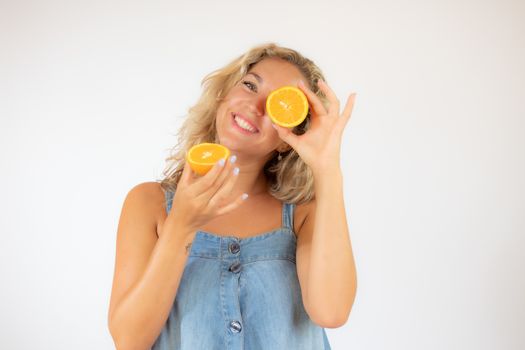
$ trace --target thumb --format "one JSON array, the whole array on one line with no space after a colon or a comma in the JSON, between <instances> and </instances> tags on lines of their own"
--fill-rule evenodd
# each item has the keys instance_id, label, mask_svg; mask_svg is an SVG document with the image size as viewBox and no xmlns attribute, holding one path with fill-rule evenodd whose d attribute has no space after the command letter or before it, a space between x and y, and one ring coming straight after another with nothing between
<instances>
[{"instance_id":1,"label":"thumb","mask_svg":"<svg viewBox=\"0 0 525 350\"><path fill-rule=\"evenodd\" d=\"M187 160L185 160L183 171L181 175L180 181L185 185L190 183L192 176L192 170Z\"/></svg>"},{"instance_id":2,"label":"thumb","mask_svg":"<svg viewBox=\"0 0 525 350\"><path fill-rule=\"evenodd\" d=\"M272 125L276 130L277 131L280 138L289 145L293 148L295 148L297 136L293 133L291 128L288 128L280 126L274 123L272 123Z\"/></svg>"}]
</instances>

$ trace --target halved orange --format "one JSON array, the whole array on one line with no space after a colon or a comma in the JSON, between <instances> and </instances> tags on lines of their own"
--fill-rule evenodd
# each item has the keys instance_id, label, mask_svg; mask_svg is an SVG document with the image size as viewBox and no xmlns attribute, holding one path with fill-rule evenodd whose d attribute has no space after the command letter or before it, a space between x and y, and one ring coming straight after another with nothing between
<instances>
[{"instance_id":1,"label":"halved orange","mask_svg":"<svg viewBox=\"0 0 525 350\"><path fill-rule=\"evenodd\" d=\"M193 171L200 175L205 175L213 166L216 162L223 158L227 159L230 154L230 150L226 147L222 145L214 143L201 143L191 147L187 153L186 158L191 167Z\"/></svg>"},{"instance_id":2,"label":"halved orange","mask_svg":"<svg viewBox=\"0 0 525 350\"><path fill-rule=\"evenodd\" d=\"M267 98L266 103L266 109L269 116L274 123L284 127L291 128L298 125L303 122L307 115L309 107L307 97L300 89L293 86L283 86L271 92Z\"/></svg>"}]
</instances>

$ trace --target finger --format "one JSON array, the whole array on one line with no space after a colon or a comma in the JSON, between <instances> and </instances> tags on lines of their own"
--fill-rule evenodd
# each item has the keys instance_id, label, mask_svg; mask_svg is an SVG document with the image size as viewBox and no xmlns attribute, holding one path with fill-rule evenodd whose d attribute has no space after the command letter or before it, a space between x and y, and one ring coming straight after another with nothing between
<instances>
[{"instance_id":1,"label":"finger","mask_svg":"<svg viewBox=\"0 0 525 350\"><path fill-rule=\"evenodd\" d=\"M293 148L295 148L296 143L298 138L298 136L293 133L291 128L282 127L274 123L272 123L272 127L277 131L279 137L285 142Z\"/></svg>"},{"instance_id":2,"label":"finger","mask_svg":"<svg viewBox=\"0 0 525 350\"><path fill-rule=\"evenodd\" d=\"M196 179L194 183L195 193L196 196L202 195L202 194L207 192L209 189L215 182L217 178L224 170L226 162L226 159L223 158L215 163L212 167L207 173L200 177Z\"/></svg>"},{"instance_id":3,"label":"finger","mask_svg":"<svg viewBox=\"0 0 525 350\"><path fill-rule=\"evenodd\" d=\"M235 167L236 168L229 172L228 178L224 182L217 190L209 199L209 203L211 207L220 206L223 201L231 196L231 193L235 183L238 178L239 168Z\"/></svg>"},{"instance_id":4,"label":"finger","mask_svg":"<svg viewBox=\"0 0 525 350\"><path fill-rule=\"evenodd\" d=\"M333 91L324 81L320 79L318 82L318 85L321 90L327 97L330 103L328 110L328 113L331 114L335 112L335 116L339 116L340 104L340 102L337 97Z\"/></svg>"},{"instance_id":5,"label":"finger","mask_svg":"<svg viewBox=\"0 0 525 350\"><path fill-rule=\"evenodd\" d=\"M183 167L183 170L180 177L179 182L180 183L184 185L188 185L191 181L191 177L193 176L193 172L187 160L186 160Z\"/></svg>"},{"instance_id":6,"label":"finger","mask_svg":"<svg viewBox=\"0 0 525 350\"><path fill-rule=\"evenodd\" d=\"M304 82L301 80L298 84L299 88L304 92L308 99L313 109L317 115L323 115L327 114L327 112L323 104L319 98L310 88L306 86Z\"/></svg>"},{"instance_id":7,"label":"finger","mask_svg":"<svg viewBox=\"0 0 525 350\"><path fill-rule=\"evenodd\" d=\"M343 125L343 127L346 125L349 120L351 116L354 104L355 103L356 93L354 93L350 95L348 99L342 115L341 117Z\"/></svg>"},{"instance_id":8,"label":"finger","mask_svg":"<svg viewBox=\"0 0 525 350\"><path fill-rule=\"evenodd\" d=\"M247 194L242 194L244 195L239 196L231 203L225 206L218 210L216 216L220 216L230 212L242 205L246 200L247 200L248 196Z\"/></svg>"},{"instance_id":9,"label":"finger","mask_svg":"<svg viewBox=\"0 0 525 350\"><path fill-rule=\"evenodd\" d=\"M233 175L234 167L235 157L231 157L226 163L225 168L222 172L216 179L214 183L209 187L207 191L203 192L198 198L202 201L209 202L211 199L229 178Z\"/></svg>"}]
</instances>

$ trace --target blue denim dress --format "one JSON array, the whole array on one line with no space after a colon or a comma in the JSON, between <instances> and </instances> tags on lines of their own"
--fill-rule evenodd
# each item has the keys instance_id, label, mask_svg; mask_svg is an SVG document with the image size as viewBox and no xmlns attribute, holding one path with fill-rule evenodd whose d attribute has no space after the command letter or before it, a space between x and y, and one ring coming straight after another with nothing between
<instances>
[{"instance_id":1,"label":"blue denim dress","mask_svg":"<svg viewBox=\"0 0 525 350\"><path fill-rule=\"evenodd\" d=\"M204 231L196 232L172 308L160 334L153 345L152 350L331 350L325 329L313 323L304 309L296 267L296 237L293 231L293 212L295 207L294 203L283 203L282 218L282 227L256 236L242 239L232 236L220 236ZM166 191L166 207L169 214L174 193Z\"/></svg>"}]
</instances>

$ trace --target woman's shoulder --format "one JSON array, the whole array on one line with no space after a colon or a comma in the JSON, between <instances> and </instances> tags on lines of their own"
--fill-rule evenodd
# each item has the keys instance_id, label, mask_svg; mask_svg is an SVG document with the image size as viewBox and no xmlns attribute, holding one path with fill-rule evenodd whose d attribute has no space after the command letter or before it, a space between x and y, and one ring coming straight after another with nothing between
<instances>
[{"instance_id":1,"label":"woman's shoulder","mask_svg":"<svg viewBox=\"0 0 525 350\"><path fill-rule=\"evenodd\" d=\"M165 193L160 183L151 181L152 182L146 182L140 183L131 188L125 200L132 202L134 206L136 206L158 224L166 219L166 212Z\"/></svg>"},{"instance_id":2,"label":"woman's shoulder","mask_svg":"<svg viewBox=\"0 0 525 350\"><path fill-rule=\"evenodd\" d=\"M157 202L164 203L164 190L159 182L144 182L136 185L129 191L128 196L132 195L141 199L144 201L148 201L150 205ZM153 201L153 203L150 202Z\"/></svg>"},{"instance_id":3,"label":"woman's shoulder","mask_svg":"<svg viewBox=\"0 0 525 350\"><path fill-rule=\"evenodd\" d=\"M298 234L309 215L314 215L315 211L315 199L312 200L305 202L295 204L294 217L295 217L294 224L294 230Z\"/></svg>"}]
</instances>

